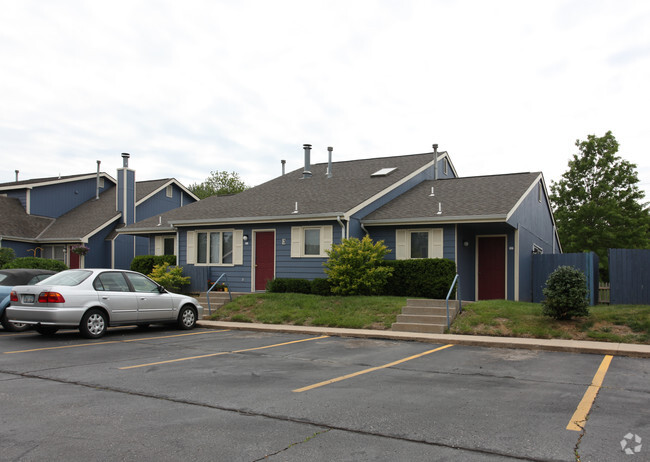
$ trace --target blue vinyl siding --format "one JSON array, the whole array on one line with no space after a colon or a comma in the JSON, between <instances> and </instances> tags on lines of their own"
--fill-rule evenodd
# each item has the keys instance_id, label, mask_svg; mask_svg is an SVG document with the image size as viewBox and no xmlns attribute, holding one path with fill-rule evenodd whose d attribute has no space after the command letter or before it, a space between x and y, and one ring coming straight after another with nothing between
<instances>
[{"instance_id":1,"label":"blue vinyl siding","mask_svg":"<svg viewBox=\"0 0 650 462\"><path fill-rule=\"evenodd\" d=\"M87 201L93 199L96 195L96 179L89 179L36 187L31 190L30 197L30 214L35 215L56 218L66 213ZM105 180L105 187L99 191L102 192L113 186L112 182Z\"/></svg>"},{"instance_id":2,"label":"blue vinyl siding","mask_svg":"<svg viewBox=\"0 0 650 462\"><path fill-rule=\"evenodd\" d=\"M30 256L34 256L32 252L28 252L29 249L33 249L39 244L21 242L6 240L8 239L3 239L0 247L5 248L11 248L14 250L16 258L26 257Z\"/></svg>"},{"instance_id":3,"label":"blue vinyl siding","mask_svg":"<svg viewBox=\"0 0 650 462\"><path fill-rule=\"evenodd\" d=\"M23 189L19 189L21 190L7 191L2 194L4 194L8 195L6 196L12 198L17 198L20 202L22 206L26 209L27 195L27 191Z\"/></svg>"},{"instance_id":4,"label":"blue vinyl siding","mask_svg":"<svg viewBox=\"0 0 650 462\"><path fill-rule=\"evenodd\" d=\"M173 190L171 198L166 196L166 188L164 188L142 203L137 206L136 211L136 217L137 221L143 220L152 217L196 201L188 195L180 188L175 183L171 186Z\"/></svg>"},{"instance_id":5,"label":"blue vinyl siding","mask_svg":"<svg viewBox=\"0 0 650 462\"><path fill-rule=\"evenodd\" d=\"M113 230L115 226L108 226L90 238L87 246L91 249L84 258L84 266L87 268L110 268L111 266L110 254L111 246L111 241L106 240L108 236Z\"/></svg>"}]
</instances>

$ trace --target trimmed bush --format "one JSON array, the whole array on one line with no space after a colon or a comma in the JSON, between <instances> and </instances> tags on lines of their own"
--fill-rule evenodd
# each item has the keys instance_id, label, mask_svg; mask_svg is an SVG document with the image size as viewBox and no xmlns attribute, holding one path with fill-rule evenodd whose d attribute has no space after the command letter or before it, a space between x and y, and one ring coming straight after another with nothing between
<instances>
[{"instance_id":1,"label":"trimmed bush","mask_svg":"<svg viewBox=\"0 0 650 462\"><path fill-rule=\"evenodd\" d=\"M19 258L16 258L6 264L1 268L6 269L14 268L37 269L43 269L55 271L62 271L68 269L66 265L60 261L35 257L23 257Z\"/></svg>"},{"instance_id":2,"label":"trimmed bush","mask_svg":"<svg viewBox=\"0 0 650 462\"><path fill-rule=\"evenodd\" d=\"M329 258L324 264L326 273L331 286L332 293L338 295L376 295L381 294L393 270L391 267L383 265L385 255L391 251L381 241L374 243L370 237L366 235L362 240L355 238L343 239L341 244L333 244L331 250L327 251Z\"/></svg>"},{"instance_id":3,"label":"trimmed bush","mask_svg":"<svg viewBox=\"0 0 650 462\"><path fill-rule=\"evenodd\" d=\"M311 284L309 280L305 279L281 278L277 278L268 282L266 290L267 292L276 293L292 293L311 294Z\"/></svg>"},{"instance_id":4,"label":"trimmed bush","mask_svg":"<svg viewBox=\"0 0 650 462\"><path fill-rule=\"evenodd\" d=\"M441 299L445 299L448 293L456 273L456 266L453 261L446 259L414 259L410 260L396 260L384 261L385 265L393 269L393 274L388 280L384 293L387 295Z\"/></svg>"},{"instance_id":5,"label":"trimmed bush","mask_svg":"<svg viewBox=\"0 0 650 462\"><path fill-rule=\"evenodd\" d=\"M589 307L587 283L585 274L581 271L571 266L560 266L550 275L546 282L546 287L542 290L546 300L542 301L543 309L543 314L558 320L567 320L573 317L588 316L589 314L588 305Z\"/></svg>"},{"instance_id":6,"label":"trimmed bush","mask_svg":"<svg viewBox=\"0 0 650 462\"><path fill-rule=\"evenodd\" d=\"M13 260L15 257L15 251L11 248L0 248L0 268L1 268L6 264Z\"/></svg>"},{"instance_id":7,"label":"trimmed bush","mask_svg":"<svg viewBox=\"0 0 650 462\"><path fill-rule=\"evenodd\" d=\"M132 261L130 266L130 270L139 272L145 275L149 275L153 270L154 266L159 265L166 263L171 266L176 265L176 255L163 255L159 256L147 255L142 255L140 256L136 256Z\"/></svg>"},{"instance_id":8,"label":"trimmed bush","mask_svg":"<svg viewBox=\"0 0 650 462\"><path fill-rule=\"evenodd\" d=\"M328 280L323 278L318 278L311 281L311 293L315 295L324 296L328 296L332 295L330 284Z\"/></svg>"}]
</instances>

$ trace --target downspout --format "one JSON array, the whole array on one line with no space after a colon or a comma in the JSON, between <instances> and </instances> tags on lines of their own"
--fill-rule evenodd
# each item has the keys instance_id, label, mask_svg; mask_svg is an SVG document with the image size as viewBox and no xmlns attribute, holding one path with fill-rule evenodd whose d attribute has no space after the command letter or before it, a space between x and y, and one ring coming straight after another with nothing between
<instances>
[{"instance_id":1,"label":"downspout","mask_svg":"<svg viewBox=\"0 0 650 462\"><path fill-rule=\"evenodd\" d=\"M366 236L369 236L369 232L368 231L364 225L364 224L360 222L360 226L363 231L365 232Z\"/></svg>"},{"instance_id":2,"label":"downspout","mask_svg":"<svg viewBox=\"0 0 650 462\"><path fill-rule=\"evenodd\" d=\"M345 238L345 233L346 229L344 224L341 219L340 216L337 215L337 220L340 226L341 226L342 232L342 239Z\"/></svg>"}]
</instances>

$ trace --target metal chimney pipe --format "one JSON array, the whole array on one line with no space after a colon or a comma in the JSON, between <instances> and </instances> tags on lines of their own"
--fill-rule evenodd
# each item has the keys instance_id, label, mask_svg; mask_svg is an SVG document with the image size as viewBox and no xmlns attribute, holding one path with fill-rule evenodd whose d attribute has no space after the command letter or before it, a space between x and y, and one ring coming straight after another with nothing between
<instances>
[{"instance_id":1,"label":"metal chimney pipe","mask_svg":"<svg viewBox=\"0 0 650 462\"><path fill-rule=\"evenodd\" d=\"M100 181L100 167L101 161L99 160L97 160L97 166L96 185L96 198L94 199L98 200L99 199Z\"/></svg>"},{"instance_id":2,"label":"metal chimney pipe","mask_svg":"<svg viewBox=\"0 0 650 462\"><path fill-rule=\"evenodd\" d=\"M312 174L310 170L310 155L311 145L309 144L304 144L303 146L304 150L305 164L303 175L303 179L305 178L309 178L313 175Z\"/></svg>"},{"instance_id":3,"label":"metal chimney pipe","mask_svg":"<svg viewBox=\"0 0 650 462\"><path fill-rule=\"evenodd\" d=\"M438 180L438 151L437 153L438 148L438 144L437 143L432 145L433 146L434 156L434 180Z\"/></svg>"},{"instance_id":4,"label":"metal chimney pipe","mask_svg":"<svg viewBox=\"0 0 650 462\"><path fill-rule=\"evenodd\" d=\"M330 178L331 178L333 173L332 170L332 155L333 147L329 147L327 148L328 152L328 164L327 177Z\"/></svg>"},{"instance_id":5,"label":"metal chimney pipe","mask_svg":"<svg viewBox=\"0 0 650 462\"><path fill-rule=\"evenodd\" d=\"M128 153L122 153L121 156L123 159L123 166L124 168L128 168L128 159L130 158L130 154Z\"/></svg>"},{"instance_id":6,"label":"metal chimney pipe","mask_svg":"<svg viewBox=\"0 0 650 462\"><path fill-rule=\"evenodd\" d=\"M282 159L284 160L281 160L282 170L282 176L286 175L285 174L285 170L286 160Z\"/></svg>"},{"instance_id":7,"label":"metal chimney pipe","mask_svg":"<svg viewBox=\"0 0 650 462\"><path fill-rule=\"evenodd\" d=\"M19 170L15 170L15 181L18 182L19 180Z\"/></svg>"}]
</instances>

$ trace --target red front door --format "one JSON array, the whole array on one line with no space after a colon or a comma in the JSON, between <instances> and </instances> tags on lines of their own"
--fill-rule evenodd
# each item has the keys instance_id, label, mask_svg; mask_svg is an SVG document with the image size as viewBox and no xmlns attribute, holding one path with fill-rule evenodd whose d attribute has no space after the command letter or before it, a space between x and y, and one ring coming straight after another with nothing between
<instances>
[{"instance_id":1,"label":"red front door","mask_svg":"<svg viewBox=\"0 0 650 462\"><path fill-rule=\"evenodd\" d=\"M501 299L506 299L506 238L503 236L496 236L492 237L478 237L478 300Z\"/></svg>"},{"instance_id":2,"label":"red front door","mask_svg":"<svg viewBox=\"0 0 650 462\"><path fill-rule=\"evenodd\" d=\"M263 232L255 232L255 291L264 291L268 282L274 278L275 272L275 233L272 231L265 231Z\"/></svg>"},{"instance_id":3,"label":"red front door","mask_svg":"<svg viewBox=\"0 0 650 462\"><path fill-rule=\"evenodd\" d=\"M80 255L76 253L72 252L71 253L72 246L68 246L69 260L69 268L72 269L76 269L80 268Z\"/></svg>"}]
</instances>

